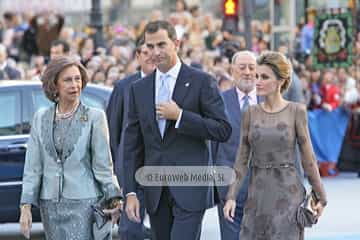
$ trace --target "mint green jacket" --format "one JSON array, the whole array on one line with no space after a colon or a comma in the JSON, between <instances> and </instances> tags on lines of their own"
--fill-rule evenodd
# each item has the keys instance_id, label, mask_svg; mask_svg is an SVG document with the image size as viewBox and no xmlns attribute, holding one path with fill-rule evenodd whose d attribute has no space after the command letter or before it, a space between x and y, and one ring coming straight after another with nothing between
<instances>
[{"instance_id":1,"label":"mint green jacket","mask_svg":"<svg viewBox=\"0 0 360 240\"><path fill-rule=\"evenodd\" d=\"M32 125L26 156L24 170L21 203L28 203L38 206L39 199L53 200L58 201L61 197L69 199L78 199L99 198L104 196L107 199L120 196L120 190L118 182L113 172L113 166L110 152L108 128L105 113L101 110L93 108L81 104L73 117L63 149L64 155L69 157L60 160L55 149L53 134L53 126L55 110L55 106L46 109L42 109L35 113Z\"/></svg>"}]
</instances>

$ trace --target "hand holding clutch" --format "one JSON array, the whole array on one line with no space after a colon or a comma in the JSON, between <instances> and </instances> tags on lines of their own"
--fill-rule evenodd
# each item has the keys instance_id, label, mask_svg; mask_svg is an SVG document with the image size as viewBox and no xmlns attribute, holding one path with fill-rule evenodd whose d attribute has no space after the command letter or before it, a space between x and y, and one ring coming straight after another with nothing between
<instances>
[{"instance_id":1,"label":"hand holding clutch","mask_svg":"<svg viewBox=\"0 0 360 240\"><path fill-rule=\"evenodd\" d=\"M120 210L122 207L122 203L121 199L112 199L108 201L103 198L93 205L92 206L95 221L93 225L93 231L94 239L105 240L111 240L112 226L113 223L116 223L120 215ZM111 219L112 221L109 220Z\"/></svg>"},{"instance_id":2,"label":"hand holding clutch","mask_svg":"<svg viewBox=\"0 0 360 240\"><path fill-rule=\"evenodd\" d=\"M297 211L296 219L300 227L310 227L315 224L316 224L323 211L324 206L316 195L316 194L312 189L311 193L306 195L305 199L299 207Z\"/></svg>"},{"instance_id":3,"label":"hand holding clutch","mask_svg":"<svg viewBox=\"0 0 360 240\"><path fill-rule=\"evenodd\" d=\"M116 224L118 221L120 217L120 214L123 210L123 203L120 199L117 203L113 203L110 207L109 209L103 209L102 212L106 215L111 217L112 224Z\"/></svg>"}]
</instances>

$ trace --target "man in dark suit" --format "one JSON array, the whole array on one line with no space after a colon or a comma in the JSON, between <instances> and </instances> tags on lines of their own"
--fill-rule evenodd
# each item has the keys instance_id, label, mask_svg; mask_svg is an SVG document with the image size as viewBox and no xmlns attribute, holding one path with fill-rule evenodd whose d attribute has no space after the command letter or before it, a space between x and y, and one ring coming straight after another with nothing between
<instances>
[{"instance_id":1,"label":"man in dark suit","mask_svg":"<svg viewBox=\"0 0 360 240\"><path fill-rule=\"evenodd\" d=\"M7 64L7 51L6 47L2 44L0 44L0 80L7 80L20 79L21 77L21 76L20 72L16 69L12 67Z\"/></svg>"},{"instance_id":2,"label":"man in dark suit","mask_svg":"<svg viewBox=\"0 0 360 240\"><path fill-rule=\"evenodd\" d=\"M137 43L136 52L136 58L139 64L140 70L137 72L117 82L111 95L109 103L106 111L109 125L110 135L110 140L111 152L114 163L116 174L121 187L124 187L124 177L125 171L123 163L124 159L123 156L124 130L127 123L128 101L129 89L131 84L154 71L155 67L152 61L151 56L149 51L144 43L144 39L142 36ZM150 230L143 226L143 222L145 214L145 210L143 192L142 188L138 188L137 195L141 203L140 216L141 221L138 223L131 221L127 218L127 215L122 213L120 217L119 228L119 235L122 240L141 240L150 238Z\"/></svg>"},{"instance_id":3,"label":"man in dark suit","mask_svg":"<svg viewBox=\"0 0 360 240\"><path fill-rule=\"evenodd\" d=\"M231 133L231 127L227 120L224 104L215 81L210 75L186 65L180 61L177 55L179 44L174 27L166 21L155 21L147 24L145 28L145 43L150 50L157 69L143 79L132 84L129 95L129 104L128 125L125 131L124 153L125 177L126 212L129 218L134 221L139 221L139 203L136 194L139 185L135 179L135 174L139 168L149 166L159 167L164 166L203 166L205 171L210 164L207 140L218 141L222 142L227 140ZM152 232L156 240L194 240L200 238L202 218L206 209L213 206L214 198L212 188L208 186L176 186L164 184L160 186L144 186L145 200L145 205L150 217Z\"/></svg>"},{"instance_id":4,"label":"man in dark suit","mask_svg":"<svg viewBox=\"0 0 360 240\"><path fill-rule=\"evenodd\" d=\"M257 104L259 100L256 94L255 84L256 76L256 57L252 52L246 51L241 51L234 54L231 65L231 71L234 87L222 93L225 104L227 113L232 129L232 133L230 139L226 142L221 143L217 142L212 142L211 148L212 152L213 160L217 166L224 166L233 167L236 157L239 145L240 138L241 118L242 114L249 105ZM221 240L239 240L240 228L243 212L243 208L247 197L247 193L249 182L249 176L247 176L236 200L236 210L233 216L233 223L224 218L223 209L226 198L228 187L217 187L220 201L218 205L218 211L221 235Z\"/></svg>"}]
</instances>

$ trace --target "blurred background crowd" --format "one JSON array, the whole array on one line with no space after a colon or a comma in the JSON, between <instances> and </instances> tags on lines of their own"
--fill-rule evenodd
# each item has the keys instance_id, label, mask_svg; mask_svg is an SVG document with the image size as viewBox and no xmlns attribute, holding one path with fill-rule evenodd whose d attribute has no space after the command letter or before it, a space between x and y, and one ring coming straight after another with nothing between
<instances>
[{"instance_id":1,"label":"blurred background crowd","mask_svg":"<svg viewBox=\"0 0 360 240\"><path fill-rule=\"evenodd\" d=\"M225 90L232 87L230 69L230 61L233 54L237 51L246 49L246 32L244 24L240 24L237 31L224 27L226 19L223 15L221 9L222 1L218 1L216 9L204 9L200 1L195 1L175 0L177 1L166 1L166 7L159 6L144 13L138 13L137 20L124 21L122 16L116 15L116 7L122 8L122 13L127 13L122 3L129 5L129 1L118 1L109 12L113 19L104 24L102 42L95 38L97 28L86 23L78 24L67 20L68 16L63 12L52 9L42 9L38 11L19 11L11 9L2 10L2 14L0 22L0 79L21 79L34 80L38 79L50 58L59 54L65 53L78 58L86 66L92 83L110 86L127 75L136 71L138 64L134 56L135 44L147 22L154 20L163 19L169 20L175 27L181 41L180 56L185 63L214 75L221 90ZM356 1L346 1L346 7L351 7L354 13L354 29L352 66L345 68L327 68L320 70L313 67L313 58L311 54L314 38L314 17L318 9L310 5L306 6L296 21L295 28L291 30L295 36L291 43L280 38L275 45L271 40L275 27L270 19L259 16L253 15L250 22L251 36L251 50L258 54L269 49L280 51L284 53L291 59L294 68L293 91L292 96L288 99L302 102L307 104L309 110L322 109L330 112L340 107L345 107L348 113L352 113L351 122L357 124L360 108L360 15ZM353 147L358 150L360 146L358 142L353 142ZM284 0L274 0L274 4L281 5ZM254 1L260 4L272 1ZM130 16L137 12L127 12ZM240 18L239 22L244 23Z\"/></svg>"}]
</instances>

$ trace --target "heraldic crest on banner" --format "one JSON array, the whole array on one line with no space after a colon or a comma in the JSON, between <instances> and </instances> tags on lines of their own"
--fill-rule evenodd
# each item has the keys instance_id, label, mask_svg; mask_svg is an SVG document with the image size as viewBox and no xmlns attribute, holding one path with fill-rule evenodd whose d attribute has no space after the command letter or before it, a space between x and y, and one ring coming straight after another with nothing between
<instances>
[{"instance_id":1,"label":"heraldic crest on banner","mask_svg":"<svg viewBox=\"0 0 360 240\"><path fill-rule=\"evenodd\" d=\"M326 12L318 14L315 20L315 28L313 56L313 62L314 68L319 69L326 68L349 67L352 63L352 47L353 29L351 12L335 13L326 13Z\"/></svg>"}]
</instances>

